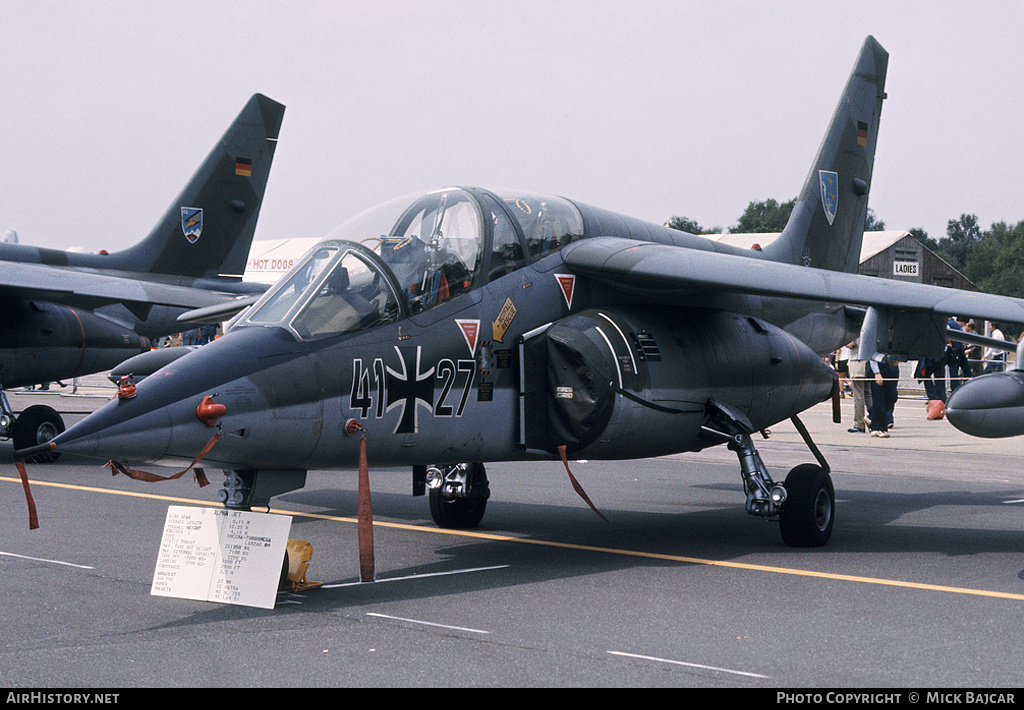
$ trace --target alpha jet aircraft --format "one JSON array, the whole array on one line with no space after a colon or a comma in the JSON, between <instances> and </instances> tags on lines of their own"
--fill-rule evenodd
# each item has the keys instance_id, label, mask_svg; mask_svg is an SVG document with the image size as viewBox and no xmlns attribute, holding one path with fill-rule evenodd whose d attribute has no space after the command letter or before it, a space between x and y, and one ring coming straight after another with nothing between
<instances>
[{"instance_id":1,"label":"alpha jet aircraft","mask_svg":"<svg viewBox=\"0 0 1024 710\"><path fill-rule=\"evenodd\" d=\"M798 546L823 545L833 530L835 495L827 464L807 438L818 462L796 466L782 482L774 480L753 443L753 435L830 397L837 377L821 356L860 334L868 355L881 359L932 356L943 351L949 312L1024 322L1024 301L863 277L856 272L871 180L888 53L871 37L867 38L784 233L763 250L743 250L558 197L455 187L399 199L351 219L310 251L294 269L234 321L226 335L148 374L132 392L107 404L53 440L46 448L111 459L118 471L146 462L219 466L228 474L221 498L230 507L265 505L271 496L304 486L306 470L354 467L362 449L372 466L411 466L415 493L428 491L433 517L440 526L465 527L480 523L490 492L484 462L528 460L627 459L693 451L724 444L737 453L749 513L779 519L784 542Z\"/></svg>"},{"instance_id":2,"label":"alpha jet aircraft","mask_svg":"<svg viewBox=\"0 0 1024 710\"><path fill-rule=\"evenodd\" d=\"M109 369L125 359L149 350L151 339L183 330L176 318L184 311L259 295L266 288L241 281L265 189L285 107L261 95L253 96L148 236L134 246L120 252L93 254L60 251L0 242L0 388L10 388L66 379ZM43 443L65 428L60 415L42 404L27 408L17 419L0 389L0 436L13 437L15 449Z\"/></svg>"}]
</instances>

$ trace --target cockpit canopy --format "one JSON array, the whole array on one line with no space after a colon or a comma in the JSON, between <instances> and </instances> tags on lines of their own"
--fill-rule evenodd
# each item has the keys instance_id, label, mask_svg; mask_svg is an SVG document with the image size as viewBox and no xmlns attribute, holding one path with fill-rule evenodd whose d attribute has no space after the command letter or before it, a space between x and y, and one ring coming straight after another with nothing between
<instances>
[{"instance_id":1,"label":"cockpit canopy","mask_svg":"<svg viewBox=\"0 0 1024 710\"><path fill-rule=\"evenodd\" d=\"M478 189L452 188L400 198L367 211L347 221L306 254L293 269L265 294L236 325L285 325L302 340L313 340L367 328L432 308L563 247L584 234L583 220L576 206L562 198L516 193L500 194Z\"/></svg>"}]
</instances>

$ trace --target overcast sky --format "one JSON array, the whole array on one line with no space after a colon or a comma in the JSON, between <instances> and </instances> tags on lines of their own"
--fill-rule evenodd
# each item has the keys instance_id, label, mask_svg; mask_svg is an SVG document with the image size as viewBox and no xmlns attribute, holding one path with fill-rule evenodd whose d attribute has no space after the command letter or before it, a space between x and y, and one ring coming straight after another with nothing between
<instances>
[{"instance_id":1,"label":"overcast sky","mask_svg":"<svg viewBox=\"0 0 1024 710\"><path fill-rule=\"evenodd\" d=\"M355 213L398 194L455 184L549 192L659 223L679 214L707 226L731 226L750 201L793 199L801 187L864 37L872 33L891 54L870 206L891 230L920 227L940 239L949 220L973 212L983 225L1024 220L1024 92L1023 3L1014 1L912 2L860 0L845 4L772 0L699 2L511 0L433 1L204 0L193 2L0 0L0 231L16 230L22 243L58 248L120 249L146 235L251 95L259 91L288 106L255 238L321 237Z\"/></svg>"}]
</instances>

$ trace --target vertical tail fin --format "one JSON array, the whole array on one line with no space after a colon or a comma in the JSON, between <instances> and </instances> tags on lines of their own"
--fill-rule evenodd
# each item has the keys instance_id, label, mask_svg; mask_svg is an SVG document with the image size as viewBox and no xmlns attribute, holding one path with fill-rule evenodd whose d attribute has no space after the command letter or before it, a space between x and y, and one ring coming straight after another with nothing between
<instances>
[{"instance_id":1,"label":"vertical tail fin","mask_svg":"<svg viewBox=\"0 0 1024 710\"><path fill-rule=\"evenodd\" d=\"M871 35L865 41L816 158L787 224L780 237L764 249L765 256L773 260L838 271L857 272L875 153L889 55Z\"/></svg>"},{"instance_id":2,"label":"vertical tail fin","mask_svg":"<svg viewBox=\"0 0 1024 710\"><path fill-rule=\"evenodd\" d=\"M225 277L240 279L243 274L264 194L285 106L257 93L250 100L149 235L133 247L109 256L109 264L118 269L202 278Z\"/></svg>"}]
</instances>

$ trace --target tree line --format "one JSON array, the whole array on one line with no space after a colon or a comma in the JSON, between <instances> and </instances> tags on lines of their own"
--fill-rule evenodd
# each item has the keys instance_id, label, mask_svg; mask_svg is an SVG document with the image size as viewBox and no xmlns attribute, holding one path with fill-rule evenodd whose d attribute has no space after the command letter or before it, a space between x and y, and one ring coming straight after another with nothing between
<instances>
[{"instance_id":1,"label":"tree line","mask_svg":"<svg viewBox=\"0 0 1024 710\"><path fill-rule=\"evenodd\" d=\"M787 202L779 203L773 199L757 202L750 202L736 224L728 228L728 232L741 234L754 233L780 233L788 221L796 202L795 198ZM696 221L685 217L673 216L665 223L669 227L697 235L720 234L726 231L721 227L703 227ZM869 207L865 227L865 231L881 231L885 229L885 224L877 219L873 211Z\"/></svg>"}]
</instances>

